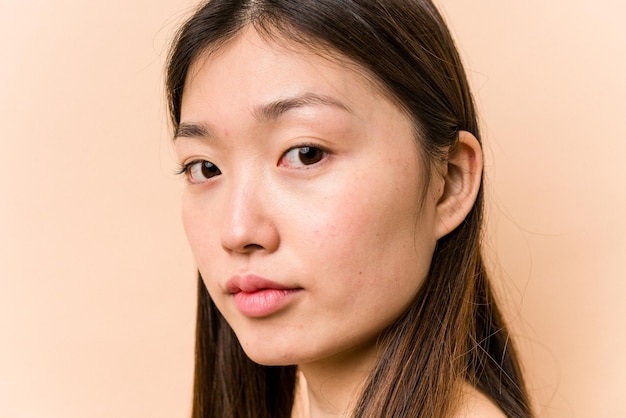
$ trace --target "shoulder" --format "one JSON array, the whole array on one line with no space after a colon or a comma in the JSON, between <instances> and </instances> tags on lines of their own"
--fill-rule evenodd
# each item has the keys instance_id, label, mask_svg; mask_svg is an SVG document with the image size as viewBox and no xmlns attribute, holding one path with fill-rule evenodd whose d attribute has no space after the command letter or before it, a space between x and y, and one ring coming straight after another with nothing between
<instances>
[{"instance_id":1,"label":"shoulder","mask_svg":"<svg viewBox=\"0 0 626 418\"><path fill-rule=\"evenodd\" d=\"M502 410L490 399L484 394L469 384L463 384L462 395L457 412L452 416L455 418L506 418L506 416Z\"/></svg>"}]
</instances>

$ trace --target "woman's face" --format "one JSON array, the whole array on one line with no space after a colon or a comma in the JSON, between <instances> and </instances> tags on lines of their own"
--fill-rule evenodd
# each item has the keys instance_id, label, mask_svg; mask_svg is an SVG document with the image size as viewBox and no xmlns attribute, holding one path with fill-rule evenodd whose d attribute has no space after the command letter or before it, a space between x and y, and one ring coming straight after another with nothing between
<instances>
[{"instance_id":1,"label":"woman's face","mask_svg":"<svg viewBox=\"0 0 626 418\"><path fill-rule=\"evenodd\" d=\"M211 296L235 332L244 350L252 360L269 365L300 364L336 358L373 349L377 335L405 311L425 278L436 242L437 192L432 185L422 200L424 181L411 121L363 76L337 63L294 45L287 49L261 39L253 30L246 30L217 52L199 59L189 71L182 101L181 122L175 142L176 154L190 181L184 195L183 222L197 264Z\"/></svg>"}]
</instances>

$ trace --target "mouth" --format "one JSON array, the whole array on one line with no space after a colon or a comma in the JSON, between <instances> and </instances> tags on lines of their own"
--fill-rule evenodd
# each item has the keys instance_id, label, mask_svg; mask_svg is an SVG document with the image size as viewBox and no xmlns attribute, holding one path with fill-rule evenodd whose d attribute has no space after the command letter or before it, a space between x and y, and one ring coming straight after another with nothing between
<instances>
[{"instance_id":1,"label":"mouth","mask_svg":"<svg viewBox=\"0 0 626 418\"><path fill-rule=\"evenodd\" d=\"M226 284L226 291L231 294L236 294L241 292L248 293L252 293L264 290L289 290L294 288L276 283L256 275L234 275Z\"/></svg>"},{"instance_id":2,"label":"mouth","mask_svg":"<svg viewBox=\"0 0 626 418\"><path fill-rule=\"evenodd\" d=\"M248 317L257 318L266 317L284 309L292 302L297 294L304 289L297 287L292 287L279 284L255 275L235 275L226 283L226 291L233 296L235 304L239 311L244 315Z\"/></svg>"}]
</instances>

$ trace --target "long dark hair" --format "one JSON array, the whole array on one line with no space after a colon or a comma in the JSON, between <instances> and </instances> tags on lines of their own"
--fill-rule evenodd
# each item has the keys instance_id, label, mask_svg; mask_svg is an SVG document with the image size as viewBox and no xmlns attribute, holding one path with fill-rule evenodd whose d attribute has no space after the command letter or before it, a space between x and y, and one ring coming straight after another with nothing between
<instances>
[{"instance_id":1,"label":"long dark hair","mask_svg":"<svg viewBox=\"0 0 626 418\"><path fill-rule=\"evenodd\" d=\"M167 70L167 90L172 121L175 129L180 121L181 102L186 76L191 64L202 54L216 50L249 24L260 34L274 40L296 42L318 53L345 59L367 73L414 122L417 141L426 165L445 160L450 150L455 148L461 130L470 132L480 140L475 106L460 58L443 18L430 0L212 0L200 8L181 28L174 42ZM438 241L428 276L411 306L380 338L381 355L370 375L353 414L357 417L440 417L451 413L460 392L460 383L466 381L487 395L510 417L528 417L532 415L517 356L491 289L481 253L483 194L481 186L473 208L459 227ZM287 418L291 415L296 381L296 366L270 367L258 365L247 358L231 328L216 308L199 276L193 417Z\"/></svg>"}]
</instances>

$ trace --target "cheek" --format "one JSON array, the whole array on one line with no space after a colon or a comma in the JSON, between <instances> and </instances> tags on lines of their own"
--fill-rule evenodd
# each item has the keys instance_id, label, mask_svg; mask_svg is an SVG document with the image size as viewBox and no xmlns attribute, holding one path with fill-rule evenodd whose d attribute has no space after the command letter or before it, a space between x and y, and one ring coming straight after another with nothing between
<instances>
[{"instance_id":1,"label":"cheek","mask_svg":"<svg viewBox=\"0 0 626 418\"><path fill-rule=\"evenodd\" d=\"M199 221L198 211L189 203L189 199L185 197L183 200L181 215L182 213L182 221L186 236L189 243L192 249L192 251L197 244L197 240L198 228L202 225Z\"/></svg>"},{"instance_id":2,"label":"cheek","mask_svg":"<svg viewBox=\"0 0 626 418\"><path fill-rule=\"evenodd\" d=\"M358 200L356 194L343 194L324 200L321 205L311 206L309 218L312 223L312 227L305 246L321 253L328 253L334 262L344 263L353 259L358 248L363 246L364 242L369 240L375 226L371 221L372 214L370 205L369 210L364 210L368 205L362 198Z\"/></svg>"},{"instance_id":3,"label":"cheek","mask_svg":"<svg viewBox=\"0 0 626 418\"><path fill-rule=\"evenodd\" d=\"M421 172L413 162L399 161L393 163L397 169L391 176L380 182L375 194L370 195L371 199L363 210L372 207L369 217L363 219L363 229L372 228L368 236L369 242L365 243L366 249L379 257L379 273L384 274L383 268L390 271L390 278L400 286L412 288L417 280L420 284L428 272L436 243L434 228L436 216L435 202L423 198L423 186Z\"/></svg>"},{"instance_id":4,"label":"cheek","mask_svg":"<svg viewBox=\"0 0 626 418\"><path fill-rule=\"evenodd\" d=\"M377 285L382 281L392 282L403 280L405 276L423 272L424 266L417 271L416 266L428 265L434 241L428 237L428 231L417 221L419 198L417 191L386 187L387 182L370 183L358 182L327 199L310 212L311 231L304 245L318 260L321 269L340 277L342 282L336 285L362 286ZM355 187L355 184L368 186Z\"/></svg>"},{"instance_id":5,"label":"cheek","mask_svg":"<svg viewBox=\"0 0 626 418\"><path fill-rule=\"evenodd\" d=\"M183 197L182 212L182 221L186 236L196 262L201 269L206 260L210 258L219 248L219 230L217 230L217 223L215 218L215 214L207 214L205 210L196 197L188 193Z\"/></svg>"}]
</instances>

